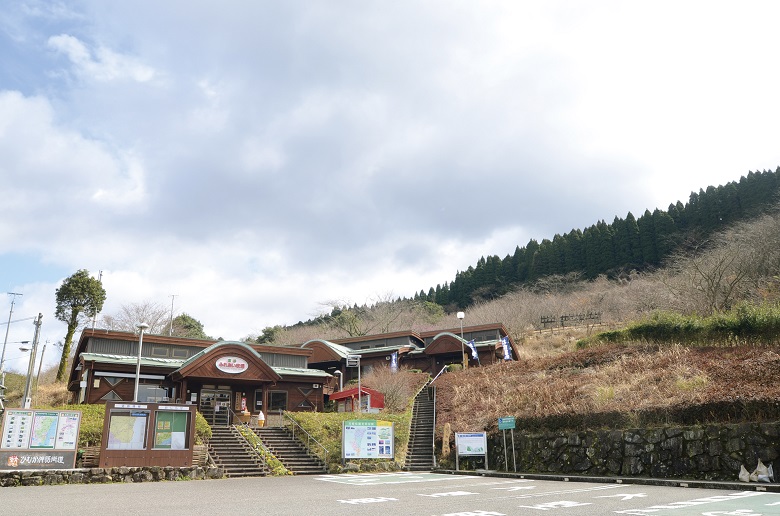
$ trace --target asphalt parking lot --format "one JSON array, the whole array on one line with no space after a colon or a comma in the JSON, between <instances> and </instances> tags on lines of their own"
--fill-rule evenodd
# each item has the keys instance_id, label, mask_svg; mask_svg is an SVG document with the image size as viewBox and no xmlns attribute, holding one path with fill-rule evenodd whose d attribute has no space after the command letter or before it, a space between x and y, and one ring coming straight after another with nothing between
<instances>
[{"instance_id":1,"label":"asphalt parking lot","mask_svg":"<svg viewBox=\"0 0 780 516\"><path fill-rule=\"evenodd\" d=\"M466 516L488 516L546 514L581 516L614 514L668 516L763 516L780 515L780 493L757 490L755 485L740 489L709 489L615 483L579 482L432 473L384 473L378 474L326 475L127 484L67 485L3 488L0 492L0 504L3 514L24 515L90 514L111 515L143 514L190 515L231 514L317 516L352 514L387 515Z\"/></svg>"}]
</instances>

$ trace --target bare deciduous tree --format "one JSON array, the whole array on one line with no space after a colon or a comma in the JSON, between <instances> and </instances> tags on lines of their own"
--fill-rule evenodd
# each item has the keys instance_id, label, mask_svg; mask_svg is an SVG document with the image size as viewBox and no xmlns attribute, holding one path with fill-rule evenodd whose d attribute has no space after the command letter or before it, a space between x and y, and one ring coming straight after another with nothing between
<instances>
[{"instance_id":1,"label":"bare deciduous tree","mask_svg":"<svg viewBox=\"0 0 780 516\"><path fill-rule=\"evenodd\" d=\"M133 303L122 305L117 313L113 315L103 315L100 320L106 329L118 331L136 331L136 324L143 322L149 325L147 332L151 334L167 334L168 327L170 319L170 310L157 303L150 301L145 301L141 303Z\"/></svg>"}]
</instances>

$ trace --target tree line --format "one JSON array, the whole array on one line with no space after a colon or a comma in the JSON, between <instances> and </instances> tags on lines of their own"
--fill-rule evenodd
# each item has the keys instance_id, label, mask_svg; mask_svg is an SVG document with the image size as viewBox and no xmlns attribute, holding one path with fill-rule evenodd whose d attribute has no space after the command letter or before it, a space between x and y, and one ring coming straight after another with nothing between
<instances>
[{"instance_id":1,"label":"tree line","mask_svg":"<svg viewBox=\"0 0 780 516\"><path fill-rule=\"evenodd\" d=\"M780 189L780 166L774 171L750 172L738 181L715 187L711 186L691 193L687 203L677 202L669 205L667 210L647 210L637 219L630 211L625 218L617 217L609 224L602 220L583 230L574 229L563 235L557 234L551 239L531 240L523 247L517 246L514 253L501 258L496 255L480 258L476 264L456 273L454 281L418 292L412 300L435 303L449 310L466 308L475 302L499 298L519 286L530 284L545 277L574 275L579 278L593 279L601 275L613 277L632 270L649 270L661 266L687 242L702 242L714 233L741 221L749 220L766 212L777 203Z\"/></svg>"}]
</instances>

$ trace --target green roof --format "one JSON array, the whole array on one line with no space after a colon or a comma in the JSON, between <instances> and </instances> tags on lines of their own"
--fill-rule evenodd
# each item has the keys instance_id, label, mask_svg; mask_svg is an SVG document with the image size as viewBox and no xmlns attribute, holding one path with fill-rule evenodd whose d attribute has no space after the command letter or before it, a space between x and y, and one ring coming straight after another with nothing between
<instances>
[{"instance_id":1,"label":"green roof","mask_svg":"<svg viewBox=\"0 0 780 516\"><path fill-rule=\"evenodd\" d=\"M84 360L107 364L128 365L137 365L137 356L131 356L93 353L81 353ZM202 353L202 351L187 360L145 357L141 357L141 365L147 367L157 367L169 369L172 372L181 368L186 363ZM329 373L316 369L312 369L288 367L280 367L268 366L282 377L296 375L322 378L333 377Z\"/></svg>"},{"instance_id":2,"label":"green roof","mask_svg":"<svg viewBox=\"0 0 780 516\"><path fill-rule=\"evenodd\" d=\"M87 353L82 353L80 356L87 361L92 361L96 362L123 365L136 365L138 361L138 356L115 355L111 354ZM146 357L141 357L141 365L146 366L174 369L179 368L185 360L177 359Z\"/></svg>"}]
</instances>

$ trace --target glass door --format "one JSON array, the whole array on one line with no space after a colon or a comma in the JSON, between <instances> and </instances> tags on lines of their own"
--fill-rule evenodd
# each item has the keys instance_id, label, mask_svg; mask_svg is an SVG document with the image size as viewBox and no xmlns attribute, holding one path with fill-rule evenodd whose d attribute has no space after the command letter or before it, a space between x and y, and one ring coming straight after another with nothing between
<instances>
[{"instance_id":1,"label":"glass door","mask_svg":"<svg viewBox=\"0 0 780 516\"><path fill-rule=\"evenodd\" d=\"M231 391L208 389L201 389L200 398L199 410L207 421L212 426L229 426L230 422L230 409Z\"/></svg>"}]
</instances>

